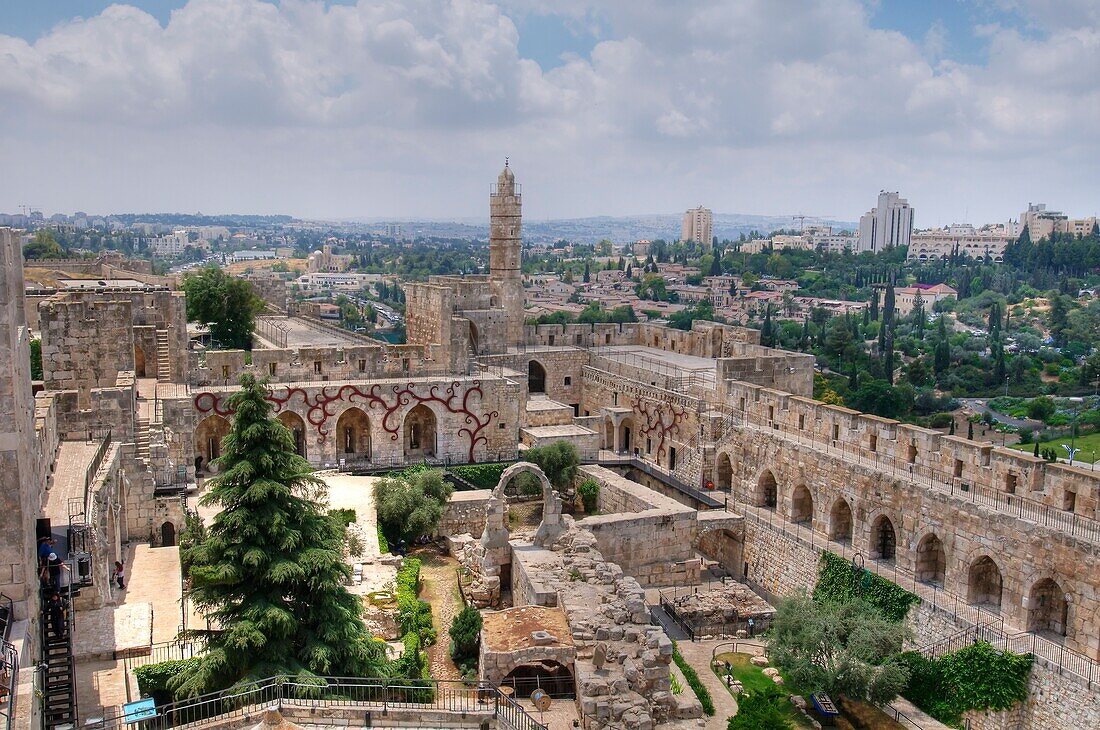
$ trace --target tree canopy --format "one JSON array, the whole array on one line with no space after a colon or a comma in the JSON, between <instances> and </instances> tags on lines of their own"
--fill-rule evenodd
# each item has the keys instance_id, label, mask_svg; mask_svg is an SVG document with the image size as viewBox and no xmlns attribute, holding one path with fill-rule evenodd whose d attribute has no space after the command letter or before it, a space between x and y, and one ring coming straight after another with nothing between
<instances>
[{"instance_id":1,"label":"tree canopy","mask_svg":"<svg viewBox=\"0 0 1100 730\"><path fill-rule=\"evenodd\" d=\"M32 241L23 247L23 255L26 260L59 259L65 257L66 253L62 247L57 241L52 231L44 228L36 232Z\"/></svg>"},{"instance_id":2,"label":"tree canopy","mask_svg":"<svg viewBox=\"0 0 1100 730\"><path fill-rule=\"evenodd\" d=\"M905 686L909 676L907 668L896 658L909 631L904 623L890 620L869 604L859 599L843 601L816 601L804 594L779 601L772 629L768 652L774 663L789 674L792 682L811 692L826 692L835 696L841 695L882 704L896 697Z\"/></svg>"},{"instance_id":3,"label":"tree canopy","mask_svg":"<svg viewBox=\"0 0 1100 730\"><path fill-rule=\"evenodd\" d=\"M194 632L206 637L208 650L173 679L170 686L178 697L192 696L275 675L290 675L308 683L316 675L376 676L386 670L384 646L372 638L361 621L361 601L343 586L350 577L350 567L343 561L341 531L321 501L323 484L312 475L308 462L296 453L291 432L272 416L265 388L248 374L241 379L242 389L228 400L235 416L216 463L221 473L213 479L201 504L221 508L204 535L182 551L181 559L189 568L192 601L209 617L215 630Z\"/></svg>"},{"instance_id":4,"label":"tree canopy","mask_svg":"<svg viewBox=\"0 0 1100 730\"><path fill-rule=\"evenodd\" d=\"M388 541L394 544L401 540L412 542L421 536L433 533L442 517L444 508L454 488L443 479L442 472L435 469L408 470L401 475L390 475L377 482L374 488L378 521Z\"/></svg>"},{"instance_id":5,"label":"tree canopy","mask_svg":"<svg viewBox=\"0 0 1100 730\"><path fill-rule=\"evenodd\" d=\"M256 316L264 307L263 301L256 295L249 281L232 276L217 266L209 266L194 274L185 274L182 285L186 295L187 320L207 325L210 329L211 337L217 346L232 349L251 349L251 336Z\"/></svg>"}]
</instances>

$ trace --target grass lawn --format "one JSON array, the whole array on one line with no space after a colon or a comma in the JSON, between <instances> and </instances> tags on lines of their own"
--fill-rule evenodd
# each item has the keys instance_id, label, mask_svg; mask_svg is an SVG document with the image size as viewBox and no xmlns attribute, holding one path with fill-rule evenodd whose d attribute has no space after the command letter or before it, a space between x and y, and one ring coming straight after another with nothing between
<instances>
[{"instance_id":1,"label":"grass lawn","mask_svg":"<svg viewBox=\"0 0 1100 730\"><path fill-rule=\"evenodd\" d=\"M1100 431L1083 435L1079 434L1075 440L1075 446L1080 449L1074 461L1078 462L1091 463L1100 458ZM1069 458L1066 450L1062 448L1062 444L1070 444L1070 438L1066 436L1052 441L1039 442L1040 450L1047 448L1054 449L1060 458ZM1009 447L1031 453L1034 449L1034 444L1016 444Z\"/></svg>"},{"instance_id":2,"label":"grass lawn","mask_svg":"<svg viewBox=\"0 0 1100 730\"><path fill-rule=\"evenodd\" d=\"M787 694L803 694L800 690L789 683L788 678L784 677L786 683L782 686L778 686L768 677L763 674L763 668L751 664L751 656L746 653L730 653L718 654L715 669L719 676L725 683L723 662L728 662L731 667L730 674L737 680L742 682L745 691L749 693L765 690L770 687L774 687ZM807 720L789 701L783 704L783 715L798 728L808 728L813 727Z\"/></svg>"}]
</instances>

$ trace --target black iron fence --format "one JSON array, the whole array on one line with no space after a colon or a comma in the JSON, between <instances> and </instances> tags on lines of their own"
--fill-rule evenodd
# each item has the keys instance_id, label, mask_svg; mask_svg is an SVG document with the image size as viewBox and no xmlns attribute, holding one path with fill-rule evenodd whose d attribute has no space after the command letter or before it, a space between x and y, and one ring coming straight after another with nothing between
<instances>
[{"instance_id":1,"label":"black iron fence","mask_svg":"<svg viewBox=\"0 0 1100 730\"><path fill-rule=\"evenodd\" d=\"M144 717L129 716L124 707L82 726L90 730L116 730L138 721L144 730L227 725L248 720L271 708L287 711L299 710L310 713L309 724L347 725L348 717L338 717L340 710L355 711L357 723L377 712L382 717L391 715L408 718L431 713L451 715L455 725L478 724L478 718L494 718L499 726L515 730L547 730L514 700L493 686L435 679L407 680L334 677L319 677L311 682L285 676L277 676L227 690L157 707L154 716Z\"/></svg>"}]
</instances>

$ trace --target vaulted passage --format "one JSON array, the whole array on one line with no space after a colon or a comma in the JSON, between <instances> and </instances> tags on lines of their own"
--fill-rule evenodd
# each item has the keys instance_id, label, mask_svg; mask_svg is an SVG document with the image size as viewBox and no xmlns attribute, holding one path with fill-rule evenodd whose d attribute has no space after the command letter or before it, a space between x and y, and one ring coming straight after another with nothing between
<instances>
[{"instance_id":1,"label":"vaulted passage","mask_svg":"<svg viewBox=\"0 0 1100 730\"><path fill-rule=\"evenodd\" d=\"M808 488L804 485L797 485L792 494L790 519L792 523L812 525L813 513L813 498Z\"/></svg>"},{"instance_id":2,"label":"vaulted passage","mask_svg":"<svg viewBox=\"0 0 1100 730\"><path fill-rule=\"evenodd\" d=\"M1002 598L1003 582L1001 572L996 563L989 556L981 556L972 563L969 569L968 580L968 602L974 605L1000 609L1002 604Z\"/></svg>"},{"instance_id":3,"label":"vaulted passage","mask_svg":"<svg viewBox=\"0 0 1100 730\"><path fill-rule=\"evenodd\" d=\"M1066 637L1068 627L1068 601L1065 592L1058 583L1049 578L1040 581L1033 586L1029 598L1028 631L1040 632L1058 637Z\"/></svg>"},{"instance_id":4,"label":"vaulted passage","mask_svg":"<svg viewBox=\"0 0 1100 730\"><path fill-rule=\"evenodd\" d=\"M925 535L917 546L916 565L916 576L919 581L943 587L946 568L946 558L942 542L935 534L930 533Z\"/></svg>"},{"instance_id":5,"label":"vaulted passage","mask_svg":"<svg viewBox=\"0 0 1100 730\"><path fill-rule=\"evenodd\" d=\"M278 419L291 433L296 453L304 458L307 457L307 452L305 434L305 423L301 416L292 411L284 411L278 414Z\"/></svg>"},{"instance_id":6,"label":"vaulted passage","mask_svg":"<svg viewBox=\"0 0 1100 730\"><path fill-rule=\"evenodd\" d=\"M871 533L870 553L872 558L891 562L895 559L897 539L894 527L890 519L884 515L880 515L875 521Z\"/></svg>"},{"instance_id":7,"label":"vaulted passage","mask_svg":"<svg viewBox=\"0 0 1100 730\"><path fill-rule=\"evenodd\" d=\"M852 511L847 501L839 497L834 503L830 511L829 528L828 532L830 539L845 544L851 544L853 533Z\"/></svg>"},{"instance_id":8,"label":"vaulted passage","mask_svg":"<svg viewBox=\"0 0 1100 730\"><path fill-rule=\"evenodd\" d=\"M437 428L435 414L428 407L421 403L408 412L405 418L404 425L404 454L406 458L417 458L434 457L436 453L436 438Z\"/></svg>"},{"instance_id":9,"label":"vaulted passage","mask_svg":"<svg viewBox=\"0 0 1100 730\"><path fill-rule=\"evenodd\" d=\"M213 474L213 468L209 464L221 454L221 441L229 433L231 426L230 422L225 418L215 414L207 417L198 423L195 432L195 462L196 474L204 470Z\"/></svg>"},{"instance_id":10,"label":"vaulted passage","mask_svg":"<svg viewBox=\"0 0 1100 730\"><path fill-rule=\"evenodd\" d=\"M338 450L338 457L346 459L371 459L371 435L369 418L363 410L357 407L351 407L344 411L340 416L337 422L336 431Z\"/></svg>"},{"instance_id":11,"label":"vaulted passage","mask_svg":"<svg viewBox=\"0 0 1100 730\"><path fill-rule=\"evenodd\" d=\"M756 493L756 505L760 506L773 510L776 508L778 500L778 486L775 478L770 470L765 470L759 478Z\"/></svg>"},{"instance_id":12,"label":"vaulted passage","mask_svg":"<svg viewBox=\"0 0 1100 730\"><path fill-rule=\"evenodd\" d=\"M546 373L544 368L538 361L530 360L528 366L528 389L530 393L545 393Z\"/></svg>"},{"instance_id":13,"label":"vaulted passage","mask_svg":"<svg viewBox=\"0 0 1100 730\"><path fill-rule=\"evenodd\" d=\"M729 454L723 453L718 456L716 474L717 479L716 486L719 490L728 492L731 490L733 469Z\"/></svg>"}]
</instances>

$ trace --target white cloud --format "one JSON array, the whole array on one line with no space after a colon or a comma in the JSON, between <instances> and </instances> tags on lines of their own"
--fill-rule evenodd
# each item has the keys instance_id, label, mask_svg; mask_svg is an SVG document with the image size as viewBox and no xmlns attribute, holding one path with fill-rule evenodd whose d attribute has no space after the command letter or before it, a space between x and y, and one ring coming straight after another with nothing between
<instances>
[{"instance_id":1,"label":"white cloud","mask_svg":"<svg viewBox=\"0 0 1100 730\"><path fill-rule=\"evenodd\" d=\"M1100 154L1097 127L1087 122L1100 112L1100 20L1089 2L1054 9L1043 1L1006 0L1036 28L1026 34L999 25L978 29L990 51L983 67L943 59L942 31L917 39L869 27L867 8L855 0L704 2L537 0L368 0L329 7L316 0L192 0L163 27L139 9L117 4L95 17L61 25L33 43L0 34L0 138L19 172L0 181L0 210L28 201L48 209L179 209L280 211L306 215L471 215L482 211L485 184L508 153L527 184L529 213L558 216L672 210L703 200L718 210L783 213L799 207L854 218L883 186L903 190L920 213L965 199L977 219L1004 217L1040 197L1068 210L1093 211L1098 184L1081 163ZM572 56L549 72L518 52L517 14L552 14L603 37L588 58Z\"/></svg>"}]
</instances>

